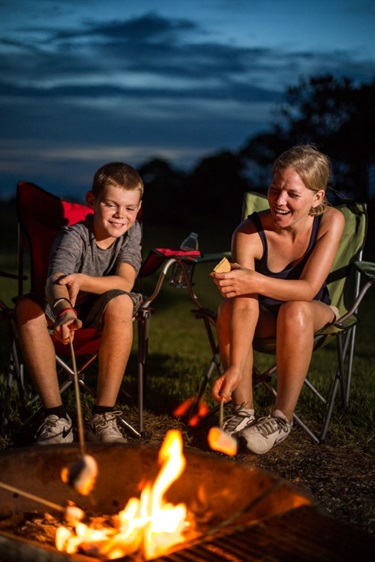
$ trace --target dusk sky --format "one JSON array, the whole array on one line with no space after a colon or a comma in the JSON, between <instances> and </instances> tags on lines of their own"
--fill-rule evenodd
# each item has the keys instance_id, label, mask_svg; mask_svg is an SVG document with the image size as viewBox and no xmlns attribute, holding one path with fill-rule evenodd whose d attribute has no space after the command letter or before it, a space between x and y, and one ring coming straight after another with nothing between
<instances>
[{"instance_id":1,"label":"dusk sky","mask_svg":"<svg viewBox=\"0 0 375 562\"><path fill-rule=\"evenodd\" d=\"M93 174L99 166L110 161L125 161L136 167L154 157L163 158L179 169L189 171L204 157L224 149L237 150L253 135L268 128L286 87L297 84L301 78L330 73L336 77L348 77L359 83L367 83L375 78L375 2L370 0L18 0L0 0L0 199L14 195L17 180L29 180L59 195L82 196L90 186Z\"/></svg>"}]
</instances>

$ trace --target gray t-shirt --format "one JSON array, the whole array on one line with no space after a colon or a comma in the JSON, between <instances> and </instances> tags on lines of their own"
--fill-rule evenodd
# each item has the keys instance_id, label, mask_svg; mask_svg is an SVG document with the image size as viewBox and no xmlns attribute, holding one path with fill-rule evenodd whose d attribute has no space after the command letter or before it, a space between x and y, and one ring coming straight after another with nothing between
<instances>
[{"instance_id":1,"label":"gray t-shirt","mask_svg":"<svg viewBox=\"0 0 375 562\"><path fill-rule=\"evenodd\" d=\"M92 276L102 276L115 275L118 265L123 262L132 265L137 275L140 269L142 258L141 235L141 225L136 221L129 231L119 238L107 249L103 250L97 246L95 237L92 231L92 213L85 220L70 226L63 227L55 240L51 250L48 273L49 276L60 271L67 275L73 273L82 273ZM77 300L77 306L85 299L85 295L81 291Z\"/></svg>"}]
</instances>

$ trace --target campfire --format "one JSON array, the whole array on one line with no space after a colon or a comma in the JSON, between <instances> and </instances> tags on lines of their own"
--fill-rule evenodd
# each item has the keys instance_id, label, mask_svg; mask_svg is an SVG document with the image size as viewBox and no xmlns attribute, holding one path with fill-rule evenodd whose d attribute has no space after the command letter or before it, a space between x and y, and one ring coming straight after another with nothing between
<instances>
[{"instance_id":1,"label":"campfire","mask_svg":"<svg viewBox=\"0 0 375 562\"><path fill-rule=\"evenodd\" d=\"M11 486L27 489L28 493L47 498L58 506L66 506L68 498L71 505L78 508L77 520L62 524L61 514L48 509L48 518L32 498L0 489L0 559L6 561L59 560L64 551L68 559L102 560L109 559L181 561L202 560L245 560L250 549L269 549L277 538L292 532L300 533L290 544L296 549L296 541L308 540L310 529L319 528L331 529L330 524L313 510L311 500L285 481L251 466L245 466L222 455L191 450L182 451L182 440L179 432L173 431L167 433L161 449L137 444L114 444L110 445L90 444L88 453L95 458L98 468L96 484L89 496L83 496L61 480L61 471L76 461L79 450L73 445L4 451L0 456L0 472ZM6 527L7 518L24 517L38 509L40 524L51 527L51 519L55 520L56 547L36 543L35 536L27 541L19 530ZM35 549L49 548L48 553L44 558L35 556ZM264 540L263 533L273 526L276 530Z\"/></svg>"},{"instance_id":2,"label":"campfire","mask_svg":"<svg viewBox=\"0 0 375 562\"><path fill-rule=\"evenodd\" d=\"M87 525L79 519L75 521L74 532L66 526L59 527L56 536L56 546L58 550L74 553L78 551L92 553L108 559L116 559L140 550L147 561L167 552L175 545L194 537L192 516L188 516L186 505L182 503L174 505L165 500L165 495L170 487L180 476L185 469L186 461L182 451L183 444L181 434L177 431L172 430L167 433L159 454L160 471L154 483L146 483L143 488L139 499L134 497L129 500L125 508L119 512L117 519L118 523L117 528L108 528L98 529Z\"/></svg>"}]
</instances>

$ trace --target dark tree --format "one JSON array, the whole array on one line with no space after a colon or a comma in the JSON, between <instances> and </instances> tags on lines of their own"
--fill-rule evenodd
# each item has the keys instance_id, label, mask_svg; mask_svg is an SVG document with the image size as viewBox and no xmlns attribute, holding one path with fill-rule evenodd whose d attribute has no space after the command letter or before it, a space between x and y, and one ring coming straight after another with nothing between
<instances>
[{"instance_id":1,"label":"dark tree","mask_svg":"<svg viewBox=\"0 0 375 562\"><path fill-rule=\"evenodd\" d=\"M375 165L375 82L357 86L347 78L337 80L330 75L301 80L299 84L286 90L285 101L278 111L278 119L270 133L251 138L240 154L245 160L251 178L251 166L270 166L279 153L294 144L313 143L321 150L329 155L333 164L335 188L360 201L370 200L371 172Z\"/></svg>"},{"instance_id":2,"label":"dark tree","mask_svg":"<svg viewBox=\"0 0 375 562\"><path fill-rule=\"evenodd\" d=\"M145 191L143 201L143 217L149 223L170 224L174 224L180 221L183 214L183 207L185 174L172 168L167 162L161 159L154 159L139 167L138 170L143 180L145 187Z\"/></svg>"},{"instance_id":3,"label":"dark tree","mask_svg":"<svg viewBox=\"0 0 375 562\"><path fill-rule=\"evenodd\" d=\"M247 189L248 185L243 173L243 168L241 160L234 154L228 151L223 151L221 153L207 157L201 160L188 178L187 177L186 192L188 195L191 207L195 208L195 213L201 216L209 216L213 214L218 218L223 218L237 221L240 216L240 212L244 193Z\"/></svg>"}]
</instances>

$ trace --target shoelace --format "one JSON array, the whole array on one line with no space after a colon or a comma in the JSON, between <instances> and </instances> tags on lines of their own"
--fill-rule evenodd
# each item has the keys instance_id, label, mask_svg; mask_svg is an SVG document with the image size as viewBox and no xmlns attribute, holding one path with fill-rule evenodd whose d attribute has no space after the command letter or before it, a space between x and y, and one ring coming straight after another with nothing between
<instances>
[{"instance_id":1,"label":"shoelace","mask_svg":"<svg viewBox=\"0 0 375 562\"><path fill-rule=\"evenodd\" d=\"M248 414L248 413L242 410L239 411L234 413L229 416L228 415L226 419L224 419L224 423L225 431L228 432L233 432L241 422L243 419L252 417Z\"/></svg>"},{"instance_id":2,"label":"shoelace","mask_svg":"<svg viewBox=\"0 0 375 562\"><path fill-rule=\"evenodd\" d=\"M270 417L261 418L256 426L253 428L260 433L263 437L267 438L271 434L280 429L287 433L289 425L287 421L282 418Z\"/></svg>"},{"instance_id":3,"label":"shoelace","mask_svg":"<svg viewBox=\"0 0 375 562\"><path fill-rule=\"evenodd\" d=\"M55 420L49 419L51 418L46 418L44 422L37 432L36 435L38 437L44 434L57 427L59 421L59 417ZM68 419L67 422L68 424Z\"/></svg>"},{"instance_id":4,"label":"shoelace","mask_svg":"<svg viewBox=\"0 0 375 562\"><path fill-rule=\"evenodd\" d=\"M118 430L116 422L116 417L120 416L123 413L120 411L114 411L112 412L105 412L103 415L102 419L100 419L100 421L97 425L100 427L105 427L109 425Z\"/></svg>"}]
</instances>

